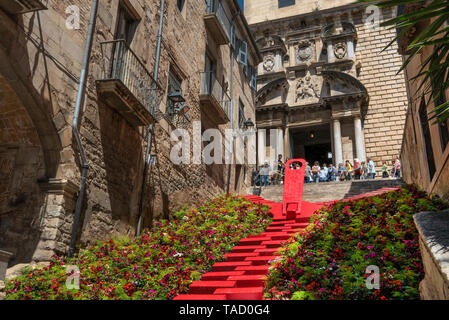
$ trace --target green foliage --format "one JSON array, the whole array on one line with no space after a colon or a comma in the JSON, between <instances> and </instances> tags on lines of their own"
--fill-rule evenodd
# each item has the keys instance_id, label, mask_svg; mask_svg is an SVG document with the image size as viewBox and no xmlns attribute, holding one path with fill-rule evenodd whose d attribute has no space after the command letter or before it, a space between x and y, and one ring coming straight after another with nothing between
<instances>
[{"instance_id":1,"label":"green foliage","mask_svg":"<svg viewBox=\"0 0 449 320\"><path fill-rule=\"evenodd\" d=\"M242 238L261 233L271 222L267 206L260 206L241 198L233 196L222 196L193 210L182 209L174 215L175 219L171 221L164 220L154 223L152 230L145 230L140 237L133 239L122 237L103 242L98 242L94 247L81 251L77 257L70 259L55 256L48 267L37 270L26 270L23 275L6 283L7 300L21 299L72 300L107 300L111 299L130 300L154 300L171 299L179 294L188 292L188 288L192 281L199 280L202 274L210 270L213 264L223 259L223 255L231 250ZM80 272L80 290L66 288L66 282L69 276L65 268L70 265L78 267Z\"/></svg>"},{"instance_id":2,"label":"green foliage","mask_svg":"<svg viewBox=\"0 0 449 320\"><path fill-rule=\"evenodd\" d=\"M270 271L266 288L266 297L273 299L296 299L301 300L312 297L316 299L419 299L419 283L423 277L423 268L419 246L419 237L413 221L413 215L425 208L432 208L436 210L442 210L449 207L448 203L436 197L430 198L415 186L404 186L401 190L352 202L340 203L326 207L314 214L311 219L312 223L307 230L285 244L280 258ZM378 266L380 273L380 290L367 289L366 282L368 275L366 271L368 266Z\"/></svg>"},{"instance_id":3,"label":"green foliage","mask_svg":"<svg viewBox=\"0 0 449 320\"><path fill-rule=\"evenodd\" d=\"M388 0L378 3L379 6L385 8L395 8L402 5L418 5L418 8L410 12L400 15L381 24L383 26L388 26L399 30L397 37L389 43L389 47L401 38L414 33L414 30L419 30L413 40L408 46L408 55L398 73L406 68L416 56L424 52L430 52L429 56L422 62L417 75L409 80L419 80L419 84L417 92L421 92L422 87L429 96L429 100L427 104L433 99L436 106L433 112L433 118L443 122L449 119L449 102L441 98L445 96L445 92L449 87L449 72L447 72L449 65L449 27L446 23L449 18L449 1L445 0L432 0L421 6L423 0ZM370 0L359 0L359 2L373 2Z\"/></svg>"}]
</instances>

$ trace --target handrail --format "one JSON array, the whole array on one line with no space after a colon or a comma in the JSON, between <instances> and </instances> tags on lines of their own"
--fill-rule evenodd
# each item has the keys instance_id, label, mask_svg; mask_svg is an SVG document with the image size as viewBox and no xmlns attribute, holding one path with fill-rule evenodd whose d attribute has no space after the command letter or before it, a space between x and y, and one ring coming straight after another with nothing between
<instances>
[{"instance_id":1,"label":"handrail","mask_svg":"<svg viewBox=\"0 0 449 320\"><path fill-rule=\"evenodd\" d=\"M201 94L206 95L210 95L214 96L217 101L220 105L220 106L228 117L230 116L229 105L231 99L227 92L216 78L214 71L207 71L202 73L202 81Z\"/></svg>"},{"instance_id":2,"label":"handrail","mask_svg":"<svg viewBox=\"0 0 449 320\"><path fill-rule=\"evenodd\" d=\"M207 1L206 12L208 14L216 14L216 15L220 21L220 22L223 26L230 40L231 28L231 21L228 16L222 4L221 5L221 0L209 0Z\"/></svg>"},{"instance_id":3,"label":"handrail","mask_svg":"<svg viewBox=\"0 0 449 320\"><path fill-rule=\"evenodd\" d=\"M116 39L114 40L109 40L100 42L101 48L103 48L103 45L111 43L123 43L123 44L128 51L130 52L140 65L142 68L153 81L155 81L153 77L148 70L145 65L141 60L134 52L130 47L126 41L125 39Z\"/></svg>"},{"instance_id":4,"label":"handrail","mask_svg":"<svg viewBox=\"0 0 449 320\"><path fill-rule=\"evenodd\" d=\"M145 65L129 46L124 39L116 39L101 42L101 51L103 59L102 64L102 71L101 80L120 80L130 91L139 102L154 116L162 99L161 95L163 91L159 84L155 80L148 70Z\"/></svg>"}]
</instances>

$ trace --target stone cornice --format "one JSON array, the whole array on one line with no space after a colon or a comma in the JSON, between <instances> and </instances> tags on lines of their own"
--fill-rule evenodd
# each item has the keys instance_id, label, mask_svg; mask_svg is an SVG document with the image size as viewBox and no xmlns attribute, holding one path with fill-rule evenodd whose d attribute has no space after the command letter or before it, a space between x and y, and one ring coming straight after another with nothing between
<instances>
[{"instance_id":1,"label":"stone cornice","mask_svg":"<svg viewBox=\"0 0 449 320\"><path fill-rule=\"evenodd\" d=\"M47 181L39 182L39 186L42 192L50 194L54 194L63 195L72 199L76 197L77 192L79 191L79 187L73 182L69 180L63 179L50 179Z\"/></svg>"}]
</instances>

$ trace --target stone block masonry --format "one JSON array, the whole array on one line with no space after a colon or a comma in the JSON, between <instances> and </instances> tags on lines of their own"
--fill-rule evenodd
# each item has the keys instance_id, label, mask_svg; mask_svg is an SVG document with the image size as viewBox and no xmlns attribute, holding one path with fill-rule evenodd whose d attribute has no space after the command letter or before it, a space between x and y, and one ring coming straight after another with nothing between
<instances>
[{"instance_id":1,"label":"stone block masonry","mask_svg":"<svg viewBox=\"0 0 449 320\"><path fill-rule=\"evenodd\" d=\"M398 47L396 41L387 50L381 51L396 37L396 30L383 27L372 27L365 24L363 18L363 12L353 16L358 35L358 40L356 50L356 55L361 64L359 79L367 88L370 98L368 112L364 124L365 144L367 157L372 157L378 168L386 161L389 167L394 157L400 155L408 100L405 80L403 72L397 74L402 64L402 58L398 53ZM392 9L383 9L381 12L382 22L392 18Z\"/></svg>"},{"instance_id":2,"label":"stone block masonry","mask_svg":"<svg viewBox=\"0 0 449 320\"><path fill-rule=\"evenodd\" d=\"M92 1L88 0L75 1L80 13L80 29L66 29L66 8L75 3L67 0L48 0L48 10L12 16L0 9L0 139L0 248L14 253L9 265L49 260L52 254L66 254L70 242L74 208L79 191L80 171L78 152L71 127ZM134 34L129 34L130 47L150 76L154 68L160 7L160 0L100 0L84 101L81 112L79 130L89 164L89 170L77 243L84 247L114 236L135 236L146 146L146 127L133 125L97 92L96 81L105 77L103 73L105 51L100 42L116 40L119 7L128 12L133 21ZM199 120L208 127L217 127L223 132L230 124L206 123L199 97L202 88L201 77L205 64L205 52L213 51L217 66L221 68L220 81L229 84L231 75L235 82L234 100L240 99L245 107L245 117L255 119L253 93L241 67L230 73L229 46L217 46L209 36L203 21L206 5L202 0L185 1L184 7L179 11L176 1L166 1L158 85L160 104L156 106L160 111L155 120L151 153L156 155L157 159L145 179L145 197L143 201L143 227L150 227L154 219L167 218L183 206L196 206L225 191L227 172L224 166L189 165L177 166L170 161L171 142L170 133L180 126L192 133L192 122L181 124L166 115L169 73L174 73L181 83L182 93L190 109L189 115L191 122ZM247 187L250 177L231 167L231 192ZM238 122L238 106L233 114L234 128ZM214 120L215 112L207 110L206 114ZM249 52L250 59L254 59L255 52ZM243 35L246 39L251 44L249 35ZM241 25L238 30L243 33Z\"/></svg>"}]
</instances>

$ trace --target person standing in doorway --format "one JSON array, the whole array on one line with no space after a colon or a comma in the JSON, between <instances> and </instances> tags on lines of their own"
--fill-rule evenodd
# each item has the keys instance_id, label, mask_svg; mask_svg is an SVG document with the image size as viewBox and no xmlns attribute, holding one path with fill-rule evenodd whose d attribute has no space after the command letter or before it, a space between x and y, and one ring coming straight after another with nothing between
<instances>
[{"instance_id":1,"label":"person standing in doorway","mask_svg":"<svg viewBox=\"0 0 449 320\"><path fill-rule=\"evenodd\" d=\"M312 168L313 182L314 180L317 184L319 181L319 176L320 170L320 166L318 161L316 161L315 160L314 165Z\"/></svg>"},{"instance_id":2,"label":"person standing in doorway","mask_svg":"<svg viewBox=\"0 0 449 320\"><path fill-rule=\"evenodd\" d=\"M336 168L334 167L332 163L330 164L329 165L328 173L329 181L334 182L336 181L338 173Z\"/></svg>"}]
</instances>

